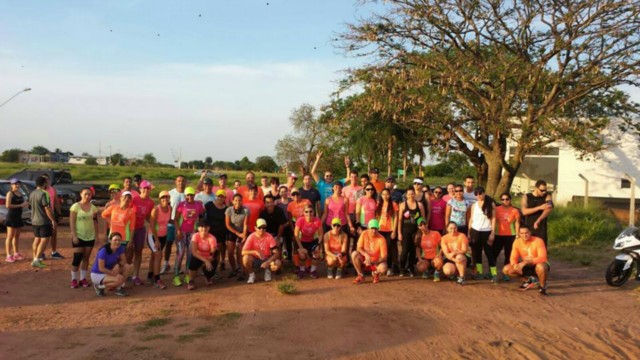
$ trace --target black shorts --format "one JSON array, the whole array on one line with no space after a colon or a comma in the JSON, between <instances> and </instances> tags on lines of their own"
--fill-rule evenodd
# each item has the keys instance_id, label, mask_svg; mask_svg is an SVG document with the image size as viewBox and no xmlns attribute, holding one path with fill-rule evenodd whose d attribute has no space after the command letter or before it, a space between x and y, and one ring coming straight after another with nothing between
<instances>
[{"instance_id":1,"label":"black shorts","mask_svg":"<svg viewBox=\"0 0 640 360\"><path fill-rule=\"evenodd\" d=\"M536 265L528 265L530 266L525 266L522 270L522 272L523 276L528 277L537 277L537 274L535 269ZM550 265L548 262L544 264L546 264L550 272Z\"/></svg>"},{"instance_id":2,"label":"black shorts","mask_svg":"<svg viewBox=\"0 0 640 360\"><path fill-rule=\"evenodd\" d=\"M211 232L212 231L208 232L215 237L218 244L220 244L226 241L228 237L226 232L221 231Z\"/></svg>"},{"instance_id":3,"label":"black shorts","mask_svg":"<svg viewBox=\"0 0 640 360\"><path fill-rule=\"evenodd\" d=\"M302 242L301 240L302 247L307 250L309 256L313 256L313 252L317 250L319 245L318 242L318 240L312 240L314 241L306 242Z\"/></svg>"},{"instance_id":4,"label":"black shorts","mask_svg":"<svg viewBox=\"0 0 640 360\"><path fill-rule=\"evenodd\" d=\"M194 271L196 271L201 268L204 264L204 262L198 258L194 256L193 256L189 264L189 270ZM213 263L215 258L215 253L210 261Z\"/></svg>"},{"instance_id":5,"label":"black shorts","mask_svg":"<svg viewBox=\"0 0 640 360\"><path fill-rule=\"evenodd\" d=\"M53 228L51 224L46 224L48 225L43 225L37 226L39 225L34 225L32 226L34 234L34 237L39 238L48 238L52 236L53 232Z\"/></svg>"},{"instance_id":6,"label":"black shorts","mask_svg":"<svg viewBox=\"0 0 640 360\"><path fill-rule=\"evenodd\" d=\"M233 233L230 233L227 239L228 242L232 242L238 245L241 244L242 239L240 237Z\"/></svg>"},{"instance_id":7,"label":"black shorts","mask_svg":"<svg viewBox=\"0 0 640 360\"><path fill-rule=\"evenodd\" d=\"M78 244L74 244L72 240L71 244L72 242L72 248L90 248L94 247L95 243L95 240L91 240L87 241L87 240L78 239Z\"/></svg>"},{"instance_id":8,"label":"black shorts","mask_svg":"<svg viewBox=\"0 0 640 360\"><path fill-rule=\"evenodd\" d=\"M473 267L472 263L472 259L469 255L465 255L465 256L467 260L467 268L471 268ZM442 259L444 260L444 264L448 263L452 263L455 264L455 262L454 262L449 259L445 257Z\"/></svg>"},{"instance_id":9,"label":"black shorts","mask_svg":"<svg viewBox=\"0 0 640 360\"><path fill-rule=\"evenodd\" d=\"M9 217L6 221L6 227L16 228L20 228L24 227L24 223L22 219L23 218L13 218Z\"/></svg>"}]
</instances>

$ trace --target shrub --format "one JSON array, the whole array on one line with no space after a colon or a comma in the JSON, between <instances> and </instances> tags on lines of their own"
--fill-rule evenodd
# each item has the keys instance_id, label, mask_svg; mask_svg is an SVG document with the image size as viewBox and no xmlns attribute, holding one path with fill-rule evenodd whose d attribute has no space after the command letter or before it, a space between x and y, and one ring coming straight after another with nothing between
<instances>
[{"instance_id":1,"label":"shrub","mask_svg":"<svg viewBox=\"0 0 640 360\"><path fill-rule=\"evenodd\" d=\"M580 246L593 247L610 246L622 228L608 209L600 204L592 204L585 208L580 205L566 206L557 206L551 213L548 220L548 234L550 241L550 248L571 247Z\"/></svg>"}]
</instances>

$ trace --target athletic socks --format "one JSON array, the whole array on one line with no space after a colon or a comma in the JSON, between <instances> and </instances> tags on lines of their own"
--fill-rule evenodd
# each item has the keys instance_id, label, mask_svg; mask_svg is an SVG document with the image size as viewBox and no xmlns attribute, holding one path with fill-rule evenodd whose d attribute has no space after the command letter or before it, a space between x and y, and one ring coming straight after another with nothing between
<instances>
[{"instance_id":1,"label":"athletic socks","mask_svg":"<svg viewBox=\"0 0 640 360\"><path fill-rule=\"evenodd\" d=\"M80 270L80 279L86 279L86 276L87 270Z\"/></svg>"},{"instance_id":2,"label":"athletic socks","mask_svg":"<svg viewBox=\"0 0 640 360\"><path fill-rule=\"evenodd\" d=\"M492 276L497 276L497 269L494 265L494 267L490 267L490 272Z\"/></svg>"},{"instance_id":3,"label":"athletic socks","mask_svg":"<svg viewBox=\"0 0 640 360\"><path fill-rule=\"evenodd\" d=\"M71 280L79 280L77 279L78 275L77 274L79 273L72 271L70 271L71 275Z\"/></svg>"},{"instance_id":4,"label":"athletic socks","mask_svg":"<svg viewBox=\"0 0 640 360\"><path fill-rule=\"evenodd\" d=\"M312 272L316 271L316 268L318 268L314 265L313 264L310 268L311 273Z\"/></svg>"},{"instance_id":5,"label":"athletic socks","mask_svg":"<svg viewBox=\"0 0 640 360\"><path fill-rule=\"evenodd\" d=\"M476 264L476 269L477 273L481 275L482 273L483 275L483 265L481 264Z\"/></svg>"},{"instance_id":6,"label":"athletic socks","mask_svg":"<svg viewBox=\"0 0 640 360\"><path fill-rule=\"evenodd\" d=\"M299 265L299 270L302 272L306 271L306 270L304 265L300 266Z\"/></svg>"}]
</instances>

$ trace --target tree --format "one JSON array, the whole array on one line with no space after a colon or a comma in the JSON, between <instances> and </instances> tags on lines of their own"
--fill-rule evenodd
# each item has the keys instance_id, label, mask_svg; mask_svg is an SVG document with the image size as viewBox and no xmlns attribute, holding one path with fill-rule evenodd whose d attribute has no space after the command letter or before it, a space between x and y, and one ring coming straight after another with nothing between
<instances>
[{"instance_id":1,"label":"tree","mask_svg":"<svg viewBox=\"0 0 640 360\"><path fill-rule=\"evenodd\" d=\"M637 132L636 116L640 111L617 86L625 84L638 85L640 58L640 8L635 1L608 0L507 2L484 0L389 0L388 12L375 15L352 25L340 36L344 50L351 55L375 56L377 61L351 72L350 83L378 91L375 106L399 123L442 130L429 140L434 152L442 154L455 150L463 152L477 169L481 183L486 184L487 192L494 195L508 190L525 156L553 142L562 141L585 153L598 151L607 145L599 133L614 118L620 118L624 126ZM394 117L400 109L406 112L403 116Z\"/></svg>"},{"instance_id":2,"label":"tree","mask_svg":"<svg viewBox=\"0 0 640 360\"><path fill-rule=\"evenodd\" d=\"M3 152L0 156L0 161L4 162L8 162L17 163L20 161L20 155L23 151L23 150L15 148L11 148L13 149L8 149L3 151Z\"/></svg>"},{"instance_id":3,"label":"tree","mask_svg":"<svg viewBox=\"0 0 640 360\"><path fill-rule=\"evenodd\" d=\"M260 171L267 172L277 172L278 170L278 165L271 156L260 156L256 158L254 166L255 169Z\"/></svg>"},{"instance_id":4,"label":"tree","mask_svg":"<svg viewBox=\"0 0 640 360\"><path fill-rule=\"evenodd\" d=\"M153 154L154 153L147 153L143 155L142 161L141 161L143 165L148 166L154 166L157 164L157 160Z\"/></svg>"},{"instance_id":5,"label":"tree","mask_svg":"<svg viewBox=\"0 0 640 360\"><path fill-rule=\"evenodd\" d=\"M46 147L38 145L39 146L35 146L31 149L31 153L33 154L40 155L48 155L50 152Z\"/></svg>"},{"instance_id":6,"label":"tree","mask_svg":"<svg viewBox=\"0 0 640 360\"><path fill-rule=\"evenodd\" d=\"M252 170L255 168L255 164L249 160L247 156L244 156L238 163L238 169L241 170Z\"/></svg>"},{"instance_id":7,"label":"tree","mask_svg":"<svg viewBox=\"0 0 640 360\"><path fill-rule=\"evenodd\" d=\"M112 154L110 158L111 165L116 166L120 166L124 165L125 159L123 155L119 153L114 153L116 154Z\"/></svg>"},{"instance_id":8,"label":"tree","mask_svg":"<svg viewBox=\"0 0 640 360\"><path fill-rule=\"evenodd\" d=\"M325 144L329 145L327 129L316 114L316 108L308 104L303 104L298 108L293 110L289 119L293 129L293 133L288 134L283 138L277 141L275 148L276 152L276 159L280 165L284 165L294 163L302 164L303 172L309 171L316 152L321 149L321 145Z\"/></svg>"},{"instance_id":9,"label":"tree","mask_svg":"<svg viewBox=\"0 0 640 360\"><path fill-rule=\"evenodd\" d=\"M95 157L91 156L88 156L85 161L85 165L98 165L97 160Z\"/></svg>"},{"instance_id":10,"label":"tree","mask_svg":"<svg viewBox=\"0 0 640 360\"><path fill-rule=\"evenodd\" d=\"M208 156L207 156L204 161L206 168L210 169L212 165L213 161L212 157Z\"/></svg>"}]
</instances>

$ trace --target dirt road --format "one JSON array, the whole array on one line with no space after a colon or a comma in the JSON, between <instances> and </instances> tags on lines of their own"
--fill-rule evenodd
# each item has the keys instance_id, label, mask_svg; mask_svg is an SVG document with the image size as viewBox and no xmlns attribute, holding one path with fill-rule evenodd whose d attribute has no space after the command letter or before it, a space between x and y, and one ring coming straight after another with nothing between
<instances>
[{"instance_id":1,"label":"dirt road","mask_svg":"<svg viewBox=\"0 0 640 360\"><path fill-rule=\"evenodd\" d=\"M381 284L352 285L353 276L338 280L322 279L297 281L298 295L280 295L274 283L258 282L252 286L226 279L206 288L201 277L197 282L200 287L193 292L171 286L163 291L147 286L130 289L131 297L119 298L110 293L106 298L97 298L92 288L69 289L69 257L64 260L47 260L48 268L36 272L27 261L0 264L0 358L93 359L149 359L340 358L420 359L435 358L550 358L603 359L640 357L640 302L635 282L617 290L606 286L601 272L554 263L549 284L550 296L542 297L535 290L519 291L514 281L493 286L487 281L469 281L468 286L460 287L449 281L438 283L417 278L383 278ZM63 228L61 240L63 254L70 255L71 251ZM32 234L28 232L23 235L22 249L28 249Z\"/></svg>"}]
</instances>

